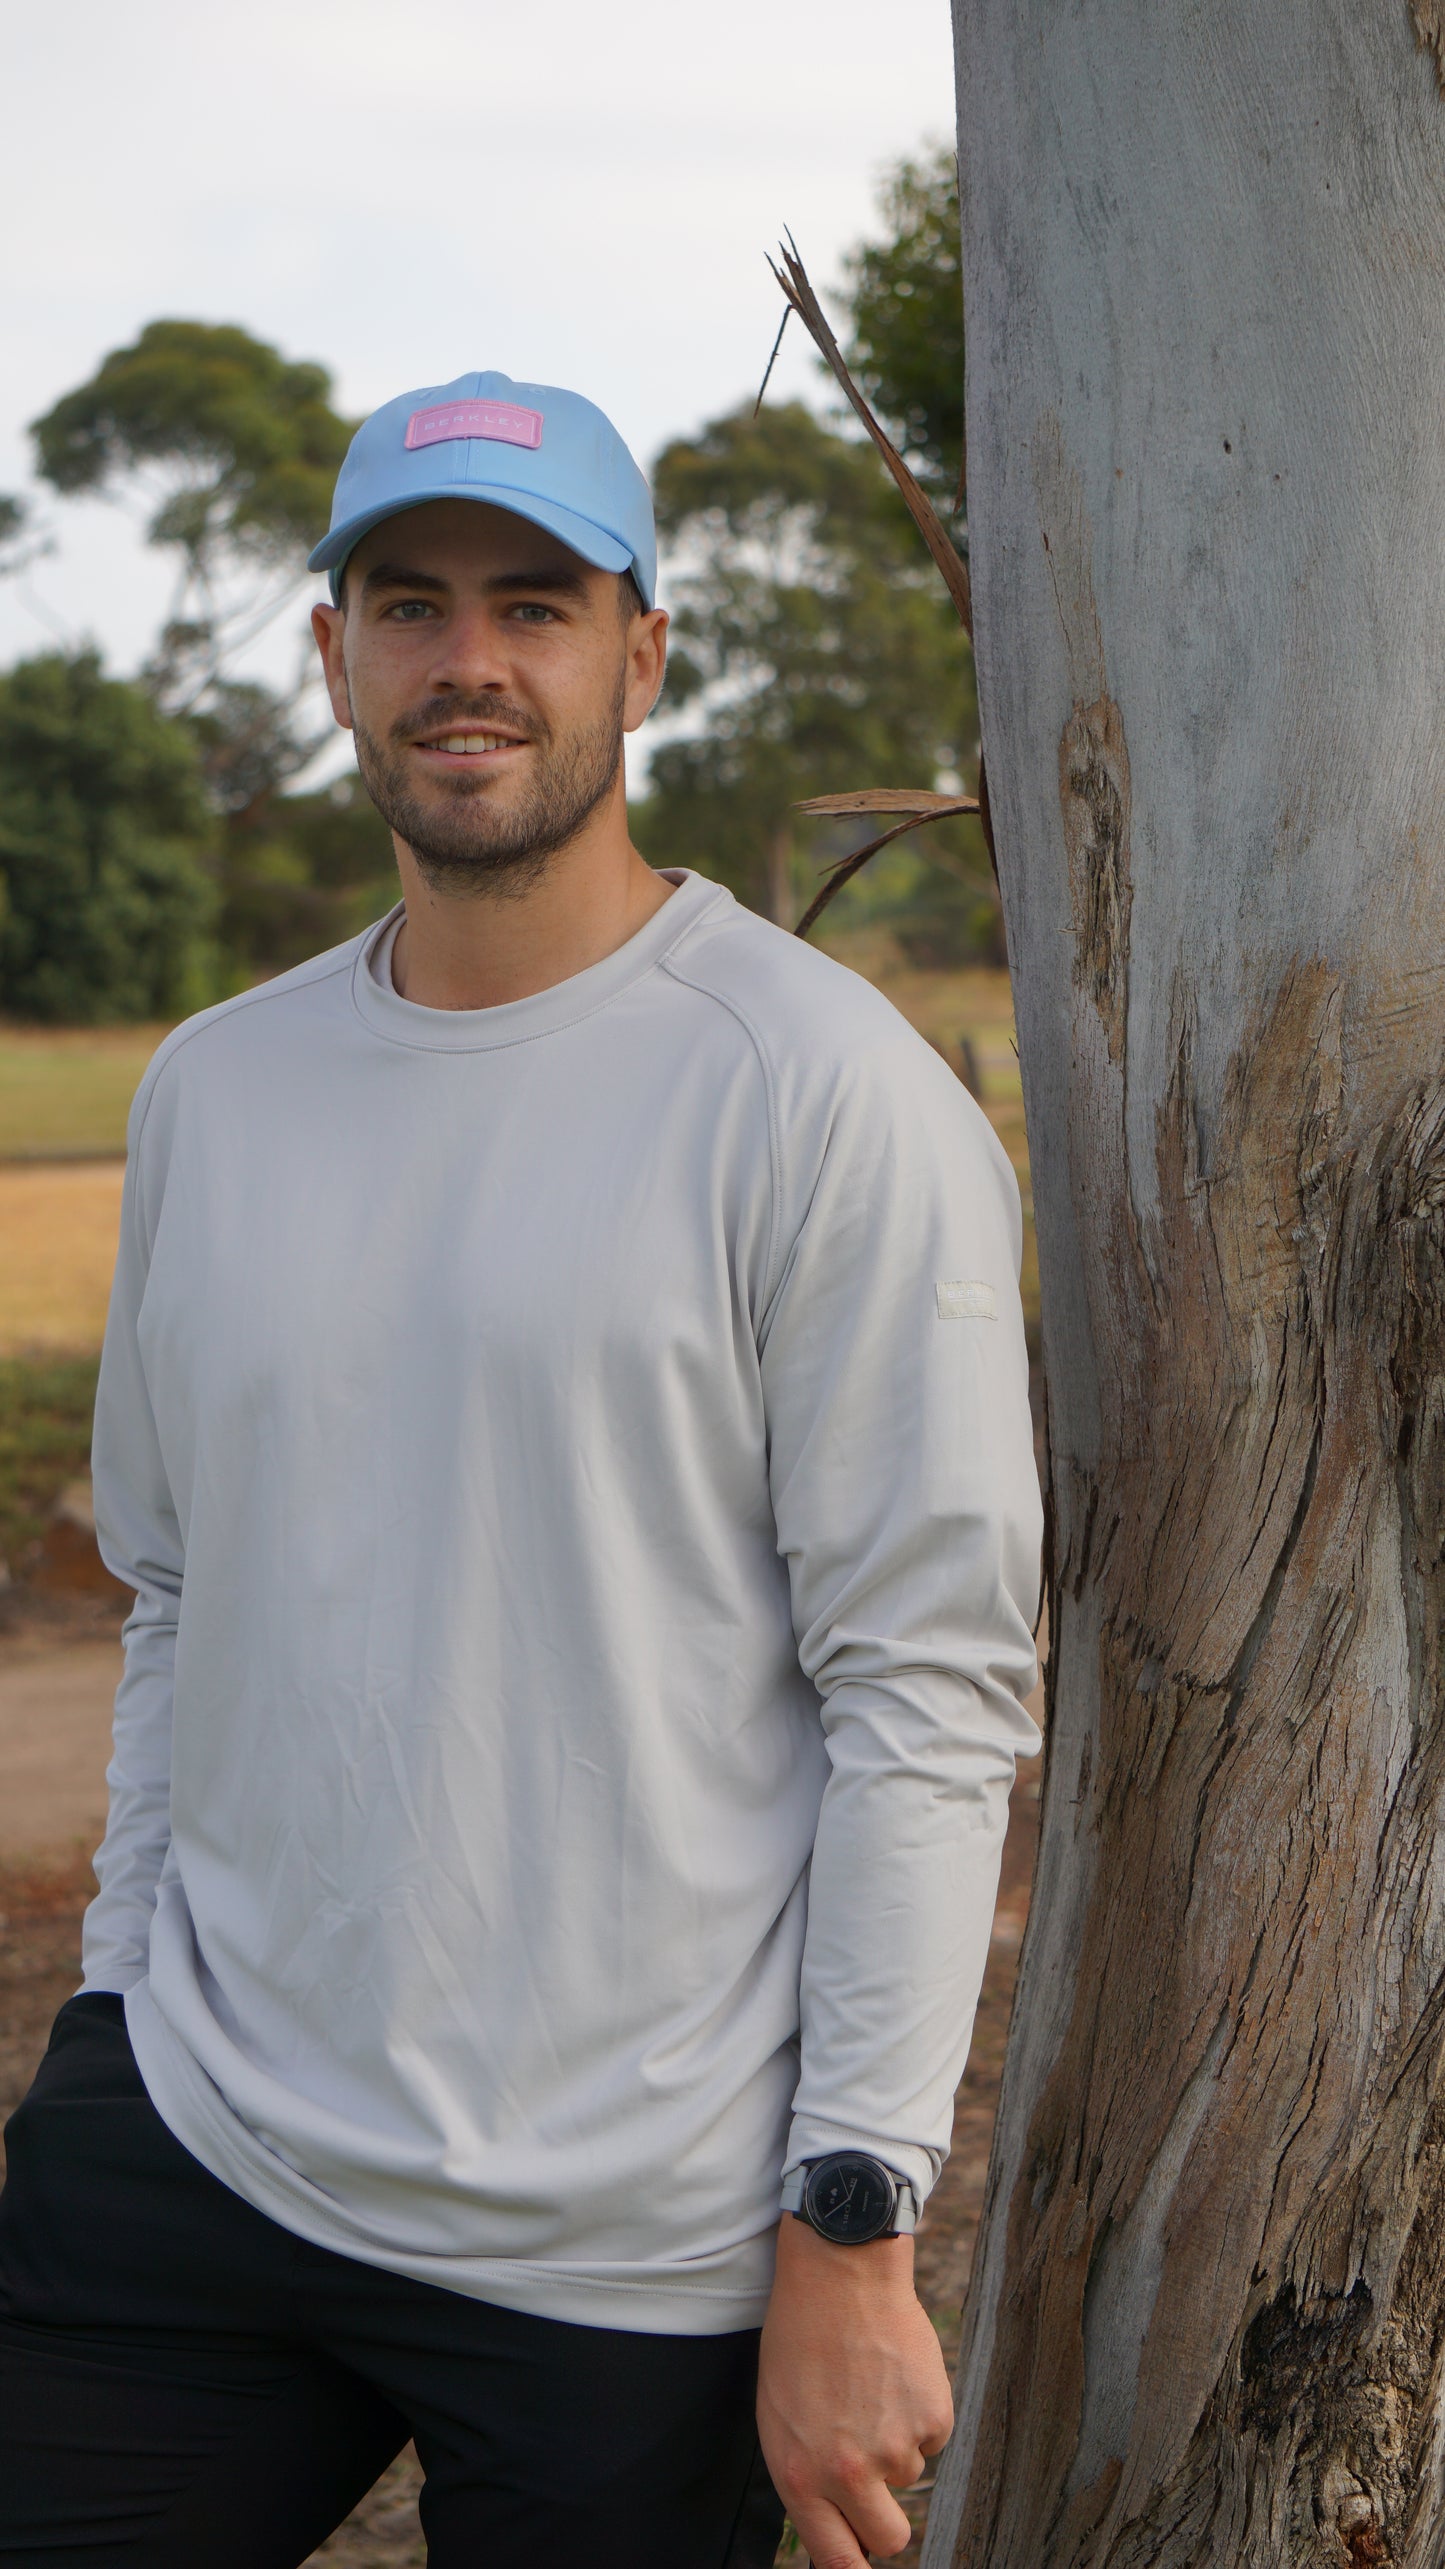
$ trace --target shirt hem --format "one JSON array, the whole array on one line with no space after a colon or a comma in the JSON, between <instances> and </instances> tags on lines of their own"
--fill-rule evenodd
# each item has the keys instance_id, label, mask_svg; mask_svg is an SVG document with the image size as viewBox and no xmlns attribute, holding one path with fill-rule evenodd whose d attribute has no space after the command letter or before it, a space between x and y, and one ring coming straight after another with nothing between
<instances>
[{"instance_id":1,"label":"shirt hem","mask_svg":"<svg viewBox=\"0 0 1445 2569\"><path fill-rule=\"evenodd\" d=\"M263 2145L247 2133L251 2148L228 2147L228 2109L207 2112L195 2084L205 2078L158 2012L144 1979L124 1993L131 2045L150 2101L173 2136L219 2183L295 2237L349 2260L529 2315L581 2325L660 2335L713 2336L757 2329L766 2317L770 2287L708 2275L604 2274L521 2257L466 2257L441 2253L408 2253L368 2240L356 2224L328 2220L303 2178L292 2187L269 2174Z\"/></svg>"}]
</instances>

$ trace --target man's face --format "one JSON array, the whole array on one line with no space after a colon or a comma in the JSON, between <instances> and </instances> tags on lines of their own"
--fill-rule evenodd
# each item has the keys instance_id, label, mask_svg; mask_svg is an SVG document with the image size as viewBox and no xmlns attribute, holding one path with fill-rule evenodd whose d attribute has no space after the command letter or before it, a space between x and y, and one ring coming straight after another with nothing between
<instances>
[{"instance_id":1,"label":"man's face","mask_svg":"<svg viewBox=\"0 0 1445 2569\"><path fill-rule=\"evenodd\" d=\"M337 720L352 728L366 790L434 888L451 894L526 888L610 797L621 794L622 736L642 722L661 684L664 615L625 616L615 575L594 569L553 536L515 516L480 502L439 501L390 517L363 539L347 562L342 609L317 608L313 620Z\"/></svg>"}]
</instances>

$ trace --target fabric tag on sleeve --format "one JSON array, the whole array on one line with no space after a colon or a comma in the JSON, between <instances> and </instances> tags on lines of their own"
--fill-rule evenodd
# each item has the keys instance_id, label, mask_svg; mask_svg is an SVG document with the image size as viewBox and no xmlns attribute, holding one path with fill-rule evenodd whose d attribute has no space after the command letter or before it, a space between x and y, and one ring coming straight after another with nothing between
<instances>
[{"instance_id":1,"label":"fabric tag on sleeve","mask_svg":"<svg viewBox=\"0 0 1445 2569\"><path fill-rule=\"evenodd\" d=\"M997 1297L994 1287L986 1281L975 1279L937 1281L935 1290L938 1316L942 1319L968 1318L997 1320Z\"/></svg>"}]
</instances>

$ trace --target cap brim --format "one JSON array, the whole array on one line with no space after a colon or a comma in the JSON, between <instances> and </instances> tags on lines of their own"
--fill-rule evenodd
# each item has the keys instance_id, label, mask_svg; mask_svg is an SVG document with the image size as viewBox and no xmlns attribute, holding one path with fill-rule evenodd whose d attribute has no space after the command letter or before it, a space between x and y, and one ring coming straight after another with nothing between
<instances>
[{"instance_id":1,"label":"cap brim","mask_svg":"<svg viewBox=\"0 0 1445 2569\"><path fill-rule=\"evenodd\" d=\"M574 512L541 497L520 492L514 487L490 487L473 481L430 489L409 500L366 511L332 529L308 557L308 571L330 571L333 599L337 593L337 575L354 547L371 529L389 519L442 498L484 502L530 521L551 533L595 568L619 574L636 567L632 550L613 535Z\"/></svg>"}]
</instances>

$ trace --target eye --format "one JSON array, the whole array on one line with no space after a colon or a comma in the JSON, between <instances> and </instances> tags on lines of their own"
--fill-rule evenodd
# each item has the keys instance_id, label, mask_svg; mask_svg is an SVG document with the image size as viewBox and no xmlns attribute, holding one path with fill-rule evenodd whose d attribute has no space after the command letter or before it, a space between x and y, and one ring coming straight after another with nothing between
<instances>
[{"instance_id":1,"label":"eye","mask_svg":"<svg viewBox=\"0 0 1445 2569\"><path fill-rule=\"evenodd\" d=\"M388 610L388 617L399 621L414 622L431 616L435 611L427 600L419 599L406 599L398 602Z\"/></svg>"},{"instance_id":2,"label":"eye","mask_svg":"<svg viewBox=\"0 0 1445 2569\"><path fill-rule=\"evenodd\" d=\"M554 611L543 603L523 601L514 606L513 613L517 618L531 622L535 621L548 622L555 620Z\"/></svg>"}]
</instances>

